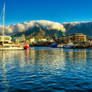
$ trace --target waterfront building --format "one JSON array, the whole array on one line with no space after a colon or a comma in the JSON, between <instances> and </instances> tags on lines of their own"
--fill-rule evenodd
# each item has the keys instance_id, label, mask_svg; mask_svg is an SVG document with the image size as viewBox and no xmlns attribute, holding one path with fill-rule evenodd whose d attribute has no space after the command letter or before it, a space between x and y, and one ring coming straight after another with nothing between
<instances>
[{"instance_id":1,"label":"waterfront building","mask_svg":"<svg viewBox=\"0 0 92 92\"><path fill-rule=\"evenodd\" d=\"M30 41L31 43L42 42L47 42L47 39L42 38L44 39L39 39L31 38Z\"/></svg>"},{"instance_id":2,"label":"waterfront building","mask_svg":"<svg viewBox=\"0 0 92 92\"><path fill-rule=\"evenodd\" d=\"M59 39L60 42L65 43L74 42L72 43L81 42L86 42L87 40L86 35L85 35L81 33L75 33L77 34L66 35L68 36L63 36L60 38Z\"/></svg>"},{"instance_id":3,"label":"waterfront building","mask_svg":"<svg viewBox=\"0 0 92 92\"><path fill-rule=\"evenodd\" d=\"M48 39L48 42L52 42L50 43L56 42L52 39Z\"/></svg>"},{"instance_id":4,"label":"waterfront building","mask_svg":"<svg viewBox=\"0 0 92 92\"><path fill-rule=\"evenodd\" d=\"M30 41L30 43L35 43L36 42L35 38L31 38Z\"/></svg>"},{"instance_id":5,"label":"waterfront building","mask_svg":"<svg viewBox=\"0 0 92 92\"><path fill-rule=\"evenodd\" d=\"M62 38L61 36L61 40L63 43L67 43L68 41L68 40L67 36L63 36Z\"/></svg>"},{"instance_id":6,"label":"waterfront building","mask_svg":"<svg viewBox=\"0 0 92 92\"><path fill-rule=\"evenodd\" d=\"M12 41L15 42L24 42L26 41L22 38L24 37L13 37Z\"/></svg>"},{"instance_id":7,"label":"waterfront building","mask_svg":"<svg viewBox=\"0 0 92 92\"><path fill-rule=\"evenodd\" d=\"M0 42L1 44L4 40L4 43L11 43L11 39L13 39L9 36L3 36L5 37L1 36L0 37Z\"/></svg>"},{"instance_id":8,"label":"waterfront building","mask_svg":"<svg viewBox=\"0 0 92 92\"><path fill-rule=\"evenodd\" d=\"M87 40L87 39L86 35L85 35L81 33L75 33L77 34L72 34L73 38L72 37L73 42L86 42Z\"/></svg>"},{"instance_id":9,"label":"waterfront building","mask_svg":"<svg viewBox=\"0 0 92 92\"><path fill-rule=\"evenodd\" d=\"M41 39L38 39L39 42L47 42L47 39L43 39L45 38Z\"/></svg>"}]
</instances>

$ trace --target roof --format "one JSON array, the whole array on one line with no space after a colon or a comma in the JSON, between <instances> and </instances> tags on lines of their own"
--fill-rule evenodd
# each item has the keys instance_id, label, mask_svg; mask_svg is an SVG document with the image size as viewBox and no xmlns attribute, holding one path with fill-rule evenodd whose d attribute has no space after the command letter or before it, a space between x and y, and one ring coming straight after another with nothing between
<instances>
[{"instance_id":1,"label":"roof","mask_svg":"<svg viewBox=\"0 0 92 92\"><path fill-rule=\"evenodd\" d=\"M75 34L71 34L74 35L85 35L82 33L73 33Z\"/></svg>"}]
</instances>

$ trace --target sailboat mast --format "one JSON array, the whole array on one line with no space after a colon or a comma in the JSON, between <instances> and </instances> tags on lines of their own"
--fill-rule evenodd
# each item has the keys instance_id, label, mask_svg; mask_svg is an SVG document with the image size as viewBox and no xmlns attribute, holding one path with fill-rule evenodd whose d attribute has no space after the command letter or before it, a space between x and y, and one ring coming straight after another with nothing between
<instances>
[{"instance_id":1,"label":"sailboat mast","mask_svg":"<svg viewBox=\"0 0 92 92\"><path fill-rule=\"evenodd\" d=\"M5 25L5 4L4 2L3 13L3 46L4 44L4 37Z\"/></svg>"}]
</instances>

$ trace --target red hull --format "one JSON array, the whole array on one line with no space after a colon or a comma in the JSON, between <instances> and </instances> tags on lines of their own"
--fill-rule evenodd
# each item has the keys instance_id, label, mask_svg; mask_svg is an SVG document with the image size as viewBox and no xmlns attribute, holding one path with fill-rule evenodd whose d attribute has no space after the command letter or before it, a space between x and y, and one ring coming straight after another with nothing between
<instances>
[{"instance_id":1,"label":"red hull","mask_svg":"<svg viewBox=\"0 0 92 92\"><path fill-rule=\"evenodd\" d=\"M29 49L29 45L25 45L27 46L24 46L24 49Z\"/></svg>"}]
</instances>

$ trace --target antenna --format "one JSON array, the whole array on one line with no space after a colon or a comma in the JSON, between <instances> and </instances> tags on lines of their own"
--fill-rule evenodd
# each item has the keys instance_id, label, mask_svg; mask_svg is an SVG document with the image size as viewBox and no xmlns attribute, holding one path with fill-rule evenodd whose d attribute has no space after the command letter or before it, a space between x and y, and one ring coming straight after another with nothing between
<instances>
[{"instance_id":1,"label":"antenna","mask_svg":"<svg viewBox=\"0 0 92 92\"><path fill-rule=\"evenodd\" d=\"M4 36L5 26L4 28L5 24L5 4L4 2L3 13L3 46L4 44Z\"/></svg>"}]
</instances>

